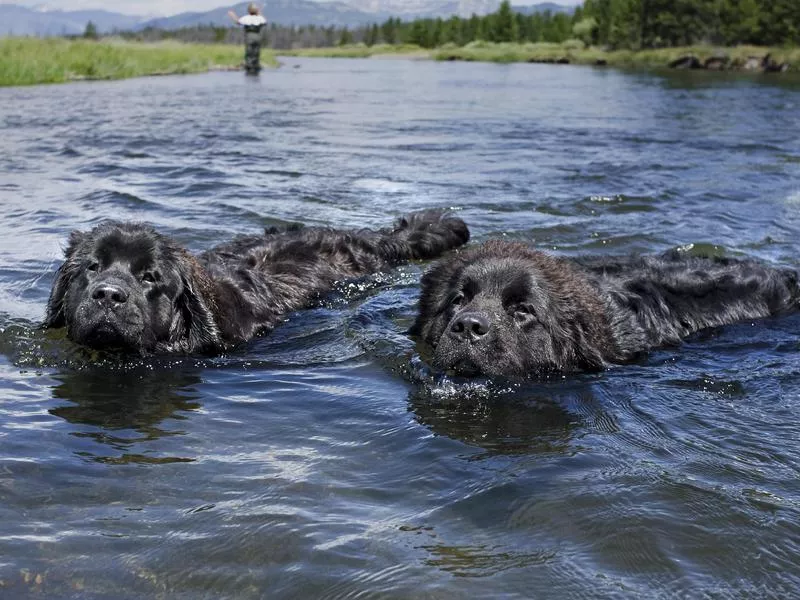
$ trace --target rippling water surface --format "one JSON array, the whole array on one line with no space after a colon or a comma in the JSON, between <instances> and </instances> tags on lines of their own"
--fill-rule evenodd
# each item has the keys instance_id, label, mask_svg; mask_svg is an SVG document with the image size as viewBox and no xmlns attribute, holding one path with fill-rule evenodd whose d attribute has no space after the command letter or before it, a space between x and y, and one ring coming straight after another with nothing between
<instances>
[{"instance_id":1,"label":"rippling water surface","mask_svg":"<svg viewBox=\"0 0 800 600\"><path fill-rule=\"evenodd\" d=\"M297 221L345 227L386 225L404 211L451 206L471 225L474 242L505 235L563 255L652 251L692 244L726 254L750 254L778 265L800 267L800 83L790 79L644 74L576 67L291 59L255 80L231 73L0 90L0 597L99 598L401 598L790 597L800 586L800 317L743 324L706 333L637 365L547 383L449 382L431 377L405 332L414 314L421 264L339 288L310 310L290 315L284 326L233 354L213 359L161 358L130 365L84 352L57 334L37 330L67 234L109 218L149 221L195 251L268 225Z\"/></svg>"}]
</instances>

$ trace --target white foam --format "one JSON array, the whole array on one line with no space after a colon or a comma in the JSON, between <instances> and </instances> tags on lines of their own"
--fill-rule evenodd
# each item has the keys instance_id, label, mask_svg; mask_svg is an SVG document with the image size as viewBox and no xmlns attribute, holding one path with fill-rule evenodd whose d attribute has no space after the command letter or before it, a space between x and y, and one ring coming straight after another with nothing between
<instances>
[{"instance_id":1,"label":"white foam","mask_svg":"<svg viewBox=\"0 0 800 600\"><path fill-rule=\"evenodd\" d=\"M786 204L800 205L800 190L795 190L794 192L790 193L786 200Z\"/></svg>"}]
</instances>

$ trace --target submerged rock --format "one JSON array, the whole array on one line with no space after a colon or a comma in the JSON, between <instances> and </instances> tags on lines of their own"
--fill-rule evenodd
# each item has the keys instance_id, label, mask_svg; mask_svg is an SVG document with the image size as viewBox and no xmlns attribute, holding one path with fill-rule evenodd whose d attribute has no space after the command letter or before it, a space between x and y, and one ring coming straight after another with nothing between
<instances>
[{"instance_id":1,"label":"submerged rock","mask_svg":"<svg viewBox=\"0 0 800 600\"><path fill-rule=\"evenodd\" d=\"M669 67L675 69L702 69L703 67L698 58L693 55L686 55L678 58L672 61L668 65Z\"/></svg>"},{"instance_id":2,"label":"submerged rock","mask_svg":"<svg viewBox=\"0 0 800 600\"><path fill-rule=\"evenodd\" d=\"M771 55L767 54L762 60L761 65L762 68L765 73L773 73L784 72L788 70L788 63L779 63L772 59Z\"/></svg>"},{"instance_id":3,"label":"submerged rock","mask_svg":"<svg viewBox=\"0 0 800 600\"><path fill-rule=\"evenodd\" d=\"M704 62L703 67L708 70L712 70L719 71L724 70L728 68L729 61L729 57L724 55L717 55L709 58Z\"/></svg>"},{"instance_id":4,"label":"submerged rock","mask_svg":"<svg viewBox=\"0 0 800 600\"><path fill-rule=\"evenodd\" d=\"M741 69L745 71L756 71L762 69L762 58L752 56L747 58L743 64L742 63Z\"/></svg>"}]
</instances>

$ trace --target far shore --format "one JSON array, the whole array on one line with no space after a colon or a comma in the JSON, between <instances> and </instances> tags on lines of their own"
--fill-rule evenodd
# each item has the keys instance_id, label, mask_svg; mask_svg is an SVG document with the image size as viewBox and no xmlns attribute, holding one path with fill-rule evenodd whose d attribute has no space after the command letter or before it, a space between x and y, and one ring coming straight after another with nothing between
<instances>
[{"instance_id":1,"label":"far shore","mask_svg":"<svg viewBox=\"0 0 800 600\"><path fill-rule=\"evenodd\" d=\"M761 73L800 72L800 48L772 48L752 46L725 48L702 46L635 51L608 51L573 43L501 44L475 42L463 47L451 46L429 49L411 45L355 45L326 48L262 51L262 63L266 68L280 66L275 55L309 57L366 58L512 63L517 62L590 65L628 68L734 71ZM87 80L109 80L145 76L197 73L219 70L238 70L242 61L243 49L240 45L194 44L175 42L141 43L108 38L99 41L57 38L0 38L0 86L14 86Z\"/></svg>"},{"instance_id":2,"label":"far shore","mask_svg":"<svg viewBox=\"0 0 800 600\"><path fill-rule=\"evenodd\" d=\"M344 58L394 58L423 59L443 61L472 61L477 62L570 64L653 69L666 68L696 70L763 72L773 73L791 71L800 71L800 48L774 48L754 46L721 47L707 46L692 46L633 51L629 50L610 51L568 42L563 44L539 43L531 44L475 42L465 46L444 46L430 50L408 45L385 45L366 46L362 44L327 48L318 48L277 51L278 55L309 57Z\"/></svg>"}]
</instances>

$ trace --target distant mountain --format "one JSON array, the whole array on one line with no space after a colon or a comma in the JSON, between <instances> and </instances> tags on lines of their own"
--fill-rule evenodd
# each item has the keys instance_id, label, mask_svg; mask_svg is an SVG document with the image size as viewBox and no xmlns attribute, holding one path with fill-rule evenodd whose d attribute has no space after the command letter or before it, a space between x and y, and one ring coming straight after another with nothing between
<instances>
[{"instance_id":1,"label":"distant mountain","mask_svg":"<svg viewBox=\"0 0 800 600\"><path fill-rule=\"evenodd\" d=\"M387 14L403 18L432 17L448 17L454 15L468 17L473 14L484 15L497 11L500 5L500 0L344 0L347 5L362 12L373 14ZM513 6L513 10L527 15L548 11L552 13L563 12L571 12L574 8L550 2L546 2L533 5Z\"/></svg>"},{"instance_id":2,"label":"distant mountain","mask_svg":"<svg viewBox=\"0 0 800 600\"><path fill-rule=\"evenodd\" d=\"M483 15L496 11L501 0L350 0L319 3L311 0L268 0L265 13L268 21L282 25L355 26L384 21L390 17L399 17L406 20L457 15L467 17L473 14ZM0 4L0 35L35 36L81 35L90 20L94 23L99 33L108 33L114 30L137 30L147 27L169 30L201 25L230 26L231 22L227 14L231 6L225 6L209 11L183 13L169 17L151 19L98 10L66 11L43 9L37 10L11 4ZM515 6L514 10L527 14L548 10L552 12L571 11L569 7L548 2L531 6ZM249 2L243 2L232 7L238 15L245 14Z\"/></svg>"},{"instance_id":3,"label":"distant mountain","mask_svg":"<svg viewBox=\"0 0 800 600\"><path fill-rule=\"evenodd\" d=\"M82 34L88 22L93 21L99 33L107 33L117 29L121 30L135 28L144 18L99 10L67 11L41 9L37 10L11 4L0 4L0 36L39 36L72 35Z\"/></svg>"},{"instance_id":4,"label":"distant mountain","mask_svg":"<svg viewBox=\"0 0 800 600\"><path fill-rule=\"evenodd\" d=\"M405 20L420 18L448 17L455 15L467 17L473 14L483 15L496 11L501 0L350 0L319 3L311 0L269 0L266 6L265 15L269 22L284 25L355 26L384 21L391 17L399 17ZM210 11L182 13L174 16L147 21L136 28L152 27L167 30L202 25L229 26L231 22L227 14L230 6L224 6ZM549 2L530 6L515 6L514 9L527 14L548 10L552 12L571 11L571 8ZM245 14L248 3L244 1L232 8L239 15Z\"/></svg>"},{"instance_id":5,"label":"distant mountain","mask_svg":"<svg viewBox=\"0 0 800 600\"><path fill-rule=\"evenodd\" d=\"M547 12L548 11L554 14L559 12L570 13L574 12L574 7L558 4L551 2L546 2L537 4L522 6L513 6L514 10L523 14L529 15L537 13Z\"/></svg>"},{"instance_id":6,"label":"distant mountain","mask_svg":"<svg viewBox=\"0 0 800 600\"><path fill-rule=\"evenodd\" d=\"M269 22L284 25L352 26L370 23L390 16L382 14L376 15L363 12L340 2L329 2L319 3L308 0L268 0L264 14ZM200 25L230 26L231 21L227 14L231 7L239 16L246 14L248 1L232 6L225 6L205 12L188 12L169 17L150 20L138 27L154 27L164 29L175 29Z\"/></svg>"},{"instance_id":7,"label":"distant mountain","mask_svg":"<svg viewBox=\"0 0 800 600\"><path fill-rule=\"evenodd\" d=\"M346 4L362 12L373 14L386 14L404 18L427 17L448 17L454 15L467 17L473 14L484 15L495 11L499 8L500 0L345 0Z\"/></svg>"}]
</instances>

